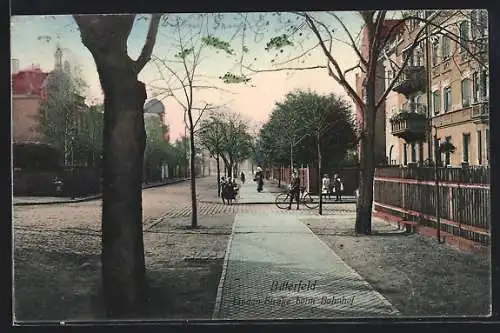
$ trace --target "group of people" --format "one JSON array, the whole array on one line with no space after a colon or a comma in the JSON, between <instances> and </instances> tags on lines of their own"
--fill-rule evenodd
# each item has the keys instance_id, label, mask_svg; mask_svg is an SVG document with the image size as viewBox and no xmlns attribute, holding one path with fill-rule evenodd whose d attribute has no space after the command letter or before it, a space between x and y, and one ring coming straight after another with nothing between
<instances>
[{"instance_id":1,"label":"group of people","mask_svg":"<svg viewBox=\"0 0 500 333\"><path fill-rule=\"evenodd\" d=\"M236 198L238 194L240 187L234 178L222 176L220 180L220 190L222 199L224 204L226 203L231 204ZM263 169L259 166L258 166L254 177L254 181L257 182L257 192L263 192L264 179L265 175ZM240 177L241 183L244 184L246 179L244 172L241 172Z\"/></svg>"},{"instance_id":2,"label":"group of people","mask_svg":"<svg viewBox=\"0 0 500 333\"><path fill-rule=\"evenodd\" d=\"M322 193L323 195L327 195L330 200L332 196L330 195L335 194L336 198L335 201L341 201L342 194L343 190L344 190L342 181L339 176L338 174L334 174L334 175L333 179L330 178L328 174L324 174L322 181Z\"/></svg>"},{"instance_id":3,"label":"group of people","mask_svg":"<svg viewBox=\"0 0 500 333\"><path fill-rule=\"evenodd\" d=\"M232 204L233 200L235 200L238 194L239 190L239 185L237 184L236 180L230 177L226 178L225 176L222 176L220 180L220 186L221 196L224 204Z\"/></svg>"}]
</instances>

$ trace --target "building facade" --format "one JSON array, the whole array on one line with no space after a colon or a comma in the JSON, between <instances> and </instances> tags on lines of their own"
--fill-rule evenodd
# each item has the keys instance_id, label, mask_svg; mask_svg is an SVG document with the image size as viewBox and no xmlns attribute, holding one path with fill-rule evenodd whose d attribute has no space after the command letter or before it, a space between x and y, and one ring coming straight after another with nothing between
<instances>
[{"instance_id":1,"label":"building facade","mask_svg":"<svg viewBox=\"0 0 500 333\"><path fill-rule=\"evenodd\" d=\"M44 72L39 68L34 66L28 69L20 70L17 69L18 65L13 66L12 78L12 135L13 143L32 143L41 141L42 137L38 130L38 119L40 102L44 95L42 85L48 74ZM13 63L17 60L14 59Z\"/></svg>"},{"instance_id":2,"label":"building facade","mask_svg":"<svg viewBox=\"0 0 500 333\"><path fill-rule=\"evenodd\" d=\"M78 158L71 152L69 140L65 140L64 147L57 147L49 142L40 129L41 114L40 107L43 101L48 100L48 92L56 86L61 92L65 93L64 80L68 81L71 80L71 71L69 61L63 62L63 54L59 45L56 49L54 56L55 61L53 70L49 72L42 71L38 66L32 65L30 68L19 70L19 61L16 59L12 59L12 72L11 76L12 82L12 138L15 155L17 156L26 155L20 152L28 147L35 150L39 147L41 149L50 149L58 151L63 154L64 165L73 164L77 160L82 160L79 164L83 163L84 157ZM74 132L74 137L83 126L85 119L85 112L88 108L85 102L85 97L75 94L75 108L71 113L71 117L65 128ZM32 157L26 159L34 159L36 158Z\"/></svg>"},{"instance_id":3,"label":"building facade","mask_svg":"<svg viewBox=\"0 0 500 333\"><path fill-rule=\"evenodd\" d=\"M386 103L382 102L377 111L375 122L375 133L374 148L376 164L383 164L387 163L386 154L386 137L389 133L386 132L386 125L385 121L386 117ZM375 97L377 101L382 97L386 89L384 77L385 72L384 62L382 58L376 65L376 73L377 79L375 83ZM363 58L368 60L370 49L368 33L367 28L362 28L361 35L360 52ZM365 101L366 95L365 91L366 77L365 73L363 71L356 74L355 80L357 94ZM389 33L392 33L398 29L392 29L400 20L385 20L383 29L382 36L387 37ZM356 103L355 107L356 115L356 125L359 131L364 127L362 110Z\"/></svg>"},{"instance_id":4,"label":"building facade","mask_svg":"<svg viewBox=\"0 0 500 333\"><path fill-rule=\"evenodd\" d=\"M428 160L436 161L435 147L442 147L437 156L442 165L456 167L464 165L488 165L489 153L489 109L488 105L489 91L487 53L488 44L487 13L483 10L422 11L411 11L410 15L427 19L434 23L428 27L418 40L417 35L425 24L416 20L408 20L405 24L405 29L397 38L396 42L388 46L384 63L387 78L394 74L394 60L400 67L408 56L408 61L402 75L394 86L386 101L386 128L392 136L386 138L387 157L391 164L408 165L412 163L424 163ZM454 152L444 149L444 142L451 143L455 148ZM409 54L412 44L417 40L416 47Z\"/></svg>"}]
</instances>

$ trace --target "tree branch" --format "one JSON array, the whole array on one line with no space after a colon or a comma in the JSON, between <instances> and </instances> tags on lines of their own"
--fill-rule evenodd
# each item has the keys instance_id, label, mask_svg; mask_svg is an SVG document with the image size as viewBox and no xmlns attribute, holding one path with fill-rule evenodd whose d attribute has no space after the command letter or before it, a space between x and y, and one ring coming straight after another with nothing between
<instances>
[{"instance_id":1,"label":"tree branch","mask_svg":"<svg viewBox=\"0 0 500 333\"><path fill-rule=\"evenodd\" d=\"M336 18L336 19L340 24L347 35L351 43L350 45L353 49L359 58L361 62L362 65L366 67L369 65L363 57L359 49L356 45L356 43L351 34L349 30L344 23L335 13L329 12L328 13L332 16ZM361 29L360 32L361 34Z\"/></svg>"},{"instance_id":2,"label":"tree branch","mask_svg":"<svg viewBox=\"0 0 500 333\"><path fill-rule=\"evenodd\" d=\"M298 67L294 68L290 67L283 68L269 69L264 69L258 70L250 68L252 67L246 66L242 66L246 69L254 73L269 72L274 72L292 70L302 70L319 69L323 69L327 67L323 65L316 65L318 66L302 67Z\"/></svg>"},{"instance_id":3,"label":"tree branch","mask_svg":"<svg viewBox=\"0 0 500 333\"><path fill-rule=\"evenodd\" d=\"M306 19L314 33L317 37L325 54L329 61L328 66L330 73L335 80L347 90L347 92L355 102L357 104L361 107L363 107L364 103L354 90L346 80L337 62L333 57L326 47L321 38L321 36L314 23L306 13ZM330 66L331 62L335 68L337 72L336 76Z\"/></svg>"},{"instance_id":4,"label":"tree branch","mask_svg":"<svg viewBox=\"0 0 500 333\"><path fill-rule=\"evenodd\" d=\"M159 25L162 14L153 14L150 22L148 31L145 43L138 58L135 62L136 68L136 72L139 73L150 60L151 56L156 40Z\"/></svg>"}]
</instances>

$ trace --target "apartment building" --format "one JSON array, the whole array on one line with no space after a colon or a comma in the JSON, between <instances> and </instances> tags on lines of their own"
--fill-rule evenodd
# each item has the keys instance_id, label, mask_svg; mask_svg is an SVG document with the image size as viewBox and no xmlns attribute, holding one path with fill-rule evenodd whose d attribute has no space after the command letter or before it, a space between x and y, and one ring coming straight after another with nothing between
<instances>
[{"instance_id":1,"label":"apartment building","mask_svg":"<svg viewBox=\"0 0 500 333\"><path fill-rule=\"evenodd\" d=\"M387 48L384 63L387 77L391 77L404 60L408 57L408 61L403 73L394 86L386 101L386 128L392 135L386 135L387 158L393 164L407 165L411 163L421 163L428 159L435 160L434 147L448 141L456 148L454 152L442 151L438 157L443 165L456 167L464 164L471 165L488 165L489 153L489 115L488 98L489 94L488 71L488 41L487 14L485 10L468 10L430 11L409 11L409 15L427 19L433 23L421 34L422 38L417 37L421 29L425 28L424 23L417 20L408 20L405 24L405 28ZM415 40L417 46L409 53Z\"/></svg>"},{"instance_id":2,"label":"apartment building","mask_svg":"<svg viewBox=\"0 0 500 333\"><path fill-rule=\"evenodd\" d=\"M386 107L385 103L382 103L377 111L375 122L375 140L374 144L375 160L377 164L382 164L386 162L386 137L391 132L386 132L386 127L385 123L386 115ZM385 91L385 83L383 78L385 73L383 59L376 64L376 76L380 79L375 82L375 98L378 100L382 96ZM366 28L362 28L361 35L360 51L364 59L368 59L370 50L368 31ZM356 74L355 81L357 94L365 100L366 97L365 88L366 73L362 72ZM399 20L385 20L381 36L386 37L390 32L394 33L400 29L391 29L398 24ZM362 129L363 127L362 109L357 105L355 106L356 118L356 124L358 129Z\"/></svg>"}]
</instances>

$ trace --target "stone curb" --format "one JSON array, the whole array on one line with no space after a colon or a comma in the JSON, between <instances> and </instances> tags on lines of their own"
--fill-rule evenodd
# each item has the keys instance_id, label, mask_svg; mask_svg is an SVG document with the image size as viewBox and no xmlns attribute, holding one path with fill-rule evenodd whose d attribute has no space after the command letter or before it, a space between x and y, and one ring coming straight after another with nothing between
<instances>
[{"instance_id":1,"label":"stone curb","mask_svg":"<svg viewBox=\"0 0 500 333\"><path fill-rule=\"evenodd\" d=\"M225 253L221 276L217 290L216 298L213 312L212 319L217 319L220 314L220 308L221 308L223 288L227 272L227 268L229 259L229 254L235 229L236 223L236 215L233 221L232 230L228 240L228 242Z\"/></svg>"},{"instance_id":2,"label":"stone curb","mask_svg":"<svg viewBox=\"0 0 500 333\"><path fill-rule=\"evenodd\" d=\"M232 206L233 205L258 205L263 204L261 205L275 204L275 201L268 201L264 202L260 201L258 202L233 202ZM354 204L357 202L354 200L342 200L344 201L332 202L323 202L323 205L327 205L346 204ZM206 200L200 200L197 202L201 203L218 204L223 204L222 201Z\"/></svg>"},{"instance_id":3,"label":"stone curb","mask_svg":"<svg viewBox=\"0 0 500 333\"><path fill-rule=\"evenodd\" d=\"M13 206L29 206L46 205L59 204L78 203L91 201L98 200L102 198L102 194L98 194L100 195L95 195L82 198L61 200L56 201L42 202L23 202L13 203ZM151 185L144 185L142 190L146 189L159 187L163 186L170 185L190 180L188 177L187 179L183 179L177 180L170 182Z\"/></svg>"}]
</instances>

